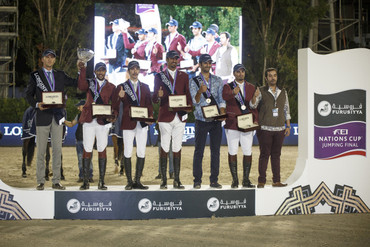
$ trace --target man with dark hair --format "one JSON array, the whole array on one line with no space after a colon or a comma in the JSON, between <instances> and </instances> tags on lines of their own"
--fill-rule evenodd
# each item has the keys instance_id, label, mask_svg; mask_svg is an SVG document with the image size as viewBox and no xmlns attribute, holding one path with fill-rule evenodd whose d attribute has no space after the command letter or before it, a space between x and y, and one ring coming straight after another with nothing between
<instances>
[{"instance_id":1,"label":"man with dark hair","mask_svg":"<svg viewBox=\"0 0 370 247\"><path fill-rule=\"evenodd\" d=\"M137 59L145 60L146 58L145 50L147 43L148 45L148 40L146 40L148 32L144 29L141 29L135 32L138 36L138 39L134 46L131 50L131 52L134 58Z\"/></svg>"},{"instance_id":2,"label":"man with dark hair","mask_svg":"<svg viewBox=\"0 0 370 247\"><path fill-rule=\"evenodd\" d=\"M184 189L184 187L181 183L179 178L180 174L182 139L184 133L187 117L188 117L187 112L183 111L176 112L169 109L169 96L174 95L186 95L187 105L192 106L191 97L189 91L189 80L188 75L184 72L177 70L177 63L179 58L179 54L176 51L172 50L166 54L167 70L159 73L155 76L153 97L152 98L154 103L160 103L158 118L158 122L161 138L160 168L161 167L162 182L160 186L161 189L167 189L167 178L166 174L167 166L167 158L172 141L174 176L173 186L177 189Z\"/></svg>"},{"instance_id":3,"label":"man with dark hair","mask_svg":"<svg viewBox=\"0 0 370 247\"><path fill-rule=\"evenodd\" d=\"M80 75L78 83L78 88L82 91L86 92L86 102L81 113L79 120L82 125L83 131L83 148L84 146L82 167L83 173L83 184L80 188L80 190L84 190L89 189L89 178L93 147L96 139L96 145L98 153L99 177L98 190L107 190L104 180L105 176L107 160L106 149L108 142L108 135L114 119L99 115L94 115L93 109L93 105L109 105L112 101L112 96L115 88L114 84L110 83L105 77L107 70L105 63L100 62L95 65L94 70L96 77L91 79L86 79L86 67L82 64L80 67Z\"/></svg>"},{"instance_id":4,"label":"man with dark hair","mask_svg":"<svg viewBox=\"0 0 370 247\"><path fill-rule=\"evenodd\" d=\"M233 68L238 62L238 55L236 49L230 43L231 34L227 32L222 32L220 35L220 40L221 46L217 51L215 57L216 55L216 72L215 74L220 77L221 77L224 82L224 83L231 82L233 79Z\"/></svg>"},{"instance_id":5,"label":"man with dark hair","mask_svg":"<svg viewBox=\"0 0 370 247\"><path fill-rule=\"evenodd\" d=\"M215 105L218 107L221 114L225 114L226 103L222 97L223 83L221 78L210 73L210 69L212 64L212 57L208 54L202 54L199 59L199 63L201 70L200 75L195 77L190 80L190 91L195 109L194 114L196 119L195 126L195 147L193 159L193 169L194 183L193 187L200 190L202 181L202 163L205 145L208 134L210 138L211 162L211 166L210 187L219 189L223 187L218 182L220 155L220 148L222 136L222 128L221 123L224 119L215 120L211 119L206 119L203 114L202 109L203 106Z\"/></svg>"},{"instance_id":6,"label":"man with dark hair","mask_svg":"<svg viewBox=\"0 0 370 247\"><path fill-rule=\"evenodd\" d=\"M129 79L125 82L117 86L114 95L114 100L113 107L117 113L121 101L123 104L123 113L120 126L123 135L124 149L124 167L127 179L127 184L125 187L126 190L139 189L145 190L149 187L144 185L140 182L145 162L145 154L148 132L148 123L142 122L131 118L129 113L131 106L135 106L146 107L148 112L148 117L153 117L153 107L150 95L149 86L139 81L138 77L140 70L140 64L136 61L130 61L128 68ZM136 152L137 156L136 163L136 171L134 181L132 179L131 158L133 149L134 139L136 140Z\"/></svg>"},{"instance_id":7,"label":"man with dark hair","mask_svg":"<svg viewBox=\"0 0 370 247\"><path fill-rule=\"evenodd\" d=\"M173 19L166 23L166 26L168 26L169 35L165 38L165 44L166 52L168 52L172 50L175 50L180 56L180 60L183 60L183 57L182 57L179 49L178 48L184 49L186 45L186 40L184 36L179 33L178 34L177 28L178 30L178 24L177 20Z\"/></svg>"},{"instance_id":8,"label":"man with dark hair","mask_svg":"<svg viewBox=\"0 0 370 247\"><path fill-rule=\"evenodd\" d=\"M52 183L52 188L62 190L66 188L60 184L61 176L61 163L62 147L63 125L65 118L65 112L63 108L50 108L46 107L42 96L43 92L63 92L63 99L64 95L65 86L77 86L77 80L67 76L63 71L52 69L56 61L56 54L54 50L50 49L46 49L42 55L42 68L31 73L30 80L26 92L26 98L29 104L36 109L37 160L36 176L38 185L35 189L39 190L43 190L45 181L45 166L44 159L49 136L51 134L52 151L53 161L52 167L53 173Z\"/></svg>"},{"instance_id":9,"label":"man with dark hair","mask_svg":"<svg viewBox=\"0 0 370 247\"><path fill-rule=\"evenodd\" d=\"M287 93L285 89L278 89L277 82L278 77L276 68L268 68L265 72L266 85L256 90L250 103L251 109L256 109L258 105L259 115L259 122L261 129L257 131L257 136L260 148L259 167L258 188L264 188L266 181L266 171L269 159L271 156L271 167L273 175L273 180L272 187L283 187L288 185L280 182L280 159L282 146L285 136L290 136L290 113L288 97Z\"/></svg>"},{"instance_id":10,"label":"man with dark hair","mask_svg":"<svg viewBox=\"0 0 370 247\"><path fill-rule=\"evenodd\" d=\"M227 107L226 109L228 117L227 117L225 126L224 126L227 139L228 149L228 156L229 166L233 181L230 188L238 188L239 183L237 171L237 157L239 142L243 153L243 181L242 183L243 187L251 188L255 187L251 182L249 178L252 162L252 150L253 138L255 131L242 132L238 128L237 116L245 114L252 113L254 123L258 123L258 110L250 108L249 103L253 96L255 91L255 86L245 81L245 68L243 64L236 64L233 69L235 80L223 86L223 97L226 102Z\"/></svg>"}]
</instances>

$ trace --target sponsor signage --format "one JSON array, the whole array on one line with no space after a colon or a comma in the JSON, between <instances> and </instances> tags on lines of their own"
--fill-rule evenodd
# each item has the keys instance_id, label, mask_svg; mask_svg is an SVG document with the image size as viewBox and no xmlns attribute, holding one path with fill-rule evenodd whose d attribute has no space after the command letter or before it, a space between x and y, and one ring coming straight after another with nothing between
<instances>
[{"instance_id":1,"label":"sponsor signage","mask_svg":"<svg viewBox=\"0 0 370 247\"><path fill-rule=\"evenodd\" d=\"M85 192L73 191L63 192L55 191L55 219L143 219L166 218L196 218L216 216L217 217L240 216L251 216L255 215L255 190L250 190L218 190L196 191L152 191L148 192L136 191L106 191L102 192L98 191Z\"/></svg>"},{"instance_id":2,"label":"sponsor signage","mask_svg":"<svg viewBox=\"0 0 370 247\"><path fill-rule=\"evenodd\" d=\"M22 142L21 138L22 134L22 123L0 123L0 129L4 135L0 142L0 146L22 146ZM183 145L195 145L195 123L187 123L185 127L183 138ZM284 142L283 145L298 145L298 124L291 124L292 127L290 136L284 138ZM77 124L71 128L66 127L67 132L62 146L75 146L75 132L77 128ZM155 124L152 124L149 129L147 145L155 145L157 141L158 136L158 132L155 128ZM221 145L227 145L226 135L224 129L223 129ZM253 141L253 145L258 145L257 137L255 134ZM114 146L110 137L108 141L108 146ZM209 138L207 138L206 145L209 145Z\"/></svg>"},{"instance_id":3,"label":"sponsor signage","mask_svg":"<svg viewBox=\"0 0 370 247\"><path fill-rule=\"evenodd\" d=\"M315 93L315 97L314 144L314 157L317 159L333 159L351 155L359 155L366 156L366 90L354 89L332 94L323 95Z\"/></svg>"}]
</instances>

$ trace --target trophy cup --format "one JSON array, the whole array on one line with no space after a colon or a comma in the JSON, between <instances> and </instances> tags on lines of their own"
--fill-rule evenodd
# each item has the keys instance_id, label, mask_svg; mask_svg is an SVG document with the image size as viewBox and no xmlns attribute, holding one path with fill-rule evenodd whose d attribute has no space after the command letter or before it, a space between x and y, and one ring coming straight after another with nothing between
<instances>
[{"instance_id":1,"label":"trophy cup","mask_svg":"<svg viewBox=\"0 0 370 247\"><path fill-rule=\"evenodd\" d=\"M93 58L94 54L95 53L91 50L86 48L77 48L77 53L78 59L82 61L83 63L84 61L85 67L87 66L87 62L91 60Z\"/></svg>"}]
</instances>

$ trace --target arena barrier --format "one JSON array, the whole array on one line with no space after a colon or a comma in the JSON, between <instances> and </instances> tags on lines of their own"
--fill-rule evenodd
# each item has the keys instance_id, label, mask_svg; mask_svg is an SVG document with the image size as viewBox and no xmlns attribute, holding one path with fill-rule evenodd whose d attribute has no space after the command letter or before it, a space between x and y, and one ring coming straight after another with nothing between
<instances>
[{"instance_id":1,"label":"arena barrier","mask_svg":"<svg viewBox=\"0 0 370 247\"><path fill-rule=\"evenodd\" d=\"M346 50L328 55L316 55L309 49L302 49L298 52L299 60L299 123L300 128L299 153L294 172L287 180L288 186L281 188L266 186L262 189L232 189L226 186L221 190L206 188L195 190L189 184L184 191L173 190L171 185L167 191L160 191L157 186L150 186L149 191L123 191L122 186L109 186L109 191L100 191L92 189L88 191L78 191L78 187L70 188L66 191L61 191L12 188L0 181L0 219L131 219L217 217L261 215L281 215L327 213L362 213L369 212L370 196L370 162L367 152L369 133L367 107L367 100L370 90L367 72L370 61L370 49Z\"/></svg>"}]
</instances>

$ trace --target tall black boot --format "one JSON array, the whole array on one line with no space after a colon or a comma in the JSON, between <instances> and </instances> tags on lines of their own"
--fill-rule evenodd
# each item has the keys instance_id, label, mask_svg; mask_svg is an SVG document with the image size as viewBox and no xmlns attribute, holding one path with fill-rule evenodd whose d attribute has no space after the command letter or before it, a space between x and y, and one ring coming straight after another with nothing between
<instances>
[{"instance_id":1,"label":"tall black boot","mask_svg":"<svg viewBox=\"0 0 370 247\"><path fill-rule=\"evenodd\" d=\"M50 143L47 144L45 159L45 168L46 166L45 173L45 180L48 181L49 181L49 175L50 171L49 168L50 158L51 160L50 151Z\"/></svg>"},{"instance_id":2,"label":"tall black boot","mask_svg":"<svg viewBox=\"0 0 370 247\"><path fill-rule=\"evenodd\" d=\"M160 167L162 179L161 182L162 180L160 187L160 189L167 189L167 178L166 174L167 168L167 157L160 157Z\"/></svg>"},{"instance_id":3,"label":"tall black boot","mask_svg":"<svg viewBox=\"0 0 370 247\"><path fill-rule=\"evenodd\" d=\"M134 178L133 188L136 189L146 190L150 187L147 186L144 186L140 181L140 179L142 175L143 167L144 169L145 158L141 158L137 157L136 167L135 180Z\"/></svg>"},{"instance_id":4,"label":"tall black boot","mask_svg":"<svg viewBox=\"0 0 370 247\"><path fill-rule=\"evenodd\" d=\"M127 158L125 157L123 158L124 160L124 167L127 179L127 185L125 186L125 190L132 190L133 186L133 184L131 172L131 158Z\"/></svg>"},{"instance_id":5,"label":"tall black boot","mask_svg":"<svg viewBox=\"0 0 370 247\"><path fill-rule=\"evenodd\" d=\"M107 190L107 186L106 188L104 181L106 169L106 165L107 159L105 158L100 158L98 159L99 167L99 178L98 189L101 190Z\"/></svg>"},{"instance_id":6,"label":"tall black boot","mask_svg":"<svg viewBox=\"0 0 370 247\"><path fill-rule=\"evenodd\" d=\"M124 165L124 157L122 157L120 163L120 171L119 172L120 176L123 176L124 174L124 168L125 170Z\"/></svg>"},{"instance_id":7,"label":"tall black boot","mask_svg":"<svg viewBox=\"0 0 370 247\"><path fill-rule=\"evenodd\" d=\"M174 178L173 187L177 189L182 189L186 188L181 184L179 177L180 171L181 158L181 154L179 151L176 155L174 152L173 162L174 168Z\"/></svg>"},{"instance_id":8,"label":"tall black boot","mask_svg":"<svg viewBox=\"0 0 370 247\"><path fill-rule=\"evenodd\" d=\"M252 160L252 156L243 156L243 181L242 183L243 187L251 188L255 188L255 185L252 184L249 178L250 171L251 169Z\"/></svg>"},{"instance_id":9,"label":"tall black boot","mask_svg":"<svg viewBox=\"0 0 370 247\"><path fill-rule=\"evenodd\" d=\"M85 190L89 189L89 169L91 161L91 158L83 158L82 161L82 169L83 183L81 187L80 186L80 190Z\"/></svg>"},{"instance_id":10,"label":"tall black boot","mask_svg":"<svg viewBox=\"0 0 370 247\"><path fill-rule=\"evenodd\" d=\"M238 188L239 183L238 179L237 170L237 155L231 155L229 154L228 156L229 166L233 181L232 180L231 188Z\"/></svg>"}]
</instances>

